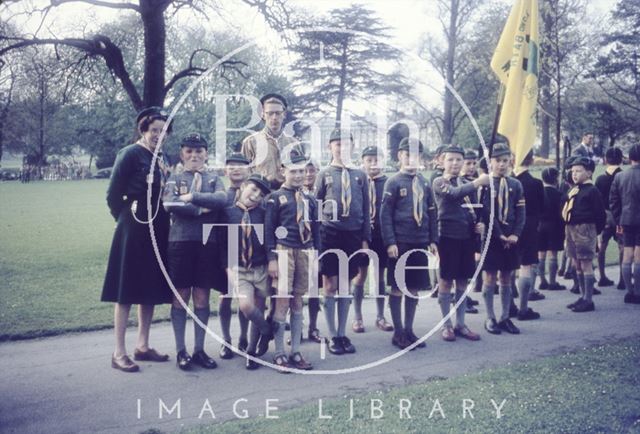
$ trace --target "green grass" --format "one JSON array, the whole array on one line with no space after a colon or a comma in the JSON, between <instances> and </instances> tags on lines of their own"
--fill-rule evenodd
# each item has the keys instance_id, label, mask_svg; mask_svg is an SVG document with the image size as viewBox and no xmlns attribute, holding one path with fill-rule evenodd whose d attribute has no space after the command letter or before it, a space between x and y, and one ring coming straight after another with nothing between
<instances>
[{"instance_id":1,"label":"green grass","mask_svg":"<svg viewBox=\"0 0 640 434\"><path fill-rule=\"evenodd\" d=\"M35 182L28 184L13 182L0 183L0 310L0 340L28 338L56 334L69 331L81 331L105 328L112 326L112 304L99 302L108 253L115 224L107 209L105 197L107 180L80 181ZM168 306L158 306L155 318L161 321L168 318ZM616 263L615 246L610 244L607 254L607 263Z\"/></svg>"},{"instance_id":2,"label":"green grass","mask_svg":"<svg viewBox=\"0 0 640 434\"><path fill-rule=\"evenodd\" d=\"M323 414L331 414L334 419L318 419L318 402L289 410L278 410L279 420L259 418L245 420L234 420L220 424L203 426L185 431L191 434L244 432L277 433L348 432L352 433L457 432L540 432L640 432L640 341L631 339L627 341L585 348L578 352L552 356L451 379L438 379L422 384L323 401ZM376 420L370 418L370 399L380 399L383 404L384 417ZM402 398L411 401L411 419L399 417L398 404ZM462 399L474 400L473 419L462 417ZM497 420L490 399L499 403L506 399L501 418ZM437 398L446 418L436 411L432 419L428 418ZM349 420L349 398L354 398L354 418Z\"/></svg>"}]
</instances>

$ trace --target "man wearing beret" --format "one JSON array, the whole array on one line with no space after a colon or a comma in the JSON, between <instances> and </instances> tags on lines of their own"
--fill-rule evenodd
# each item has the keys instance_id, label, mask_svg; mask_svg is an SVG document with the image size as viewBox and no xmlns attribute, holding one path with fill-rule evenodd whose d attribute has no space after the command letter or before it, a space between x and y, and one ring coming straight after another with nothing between
<instances>
[{"instance_id":1,"label":"man wearing beret","mask_svg":"<svg viewBox=\"0 0 640 434\"><path fill-rule=\"evenodd\" d=\"M284 134L283 125L287 109L287 101L282 95L270 93L263 96L260 100L262 112L261 116L265 124L263 129L248 136L242 142L241 151L252 164L252 173L257 173L265 177L270 183L270 187L275 190L279 188L284 180L281 170L281 153L286 146L297 142L294 138Z\"/></svg>"}]
</instances>

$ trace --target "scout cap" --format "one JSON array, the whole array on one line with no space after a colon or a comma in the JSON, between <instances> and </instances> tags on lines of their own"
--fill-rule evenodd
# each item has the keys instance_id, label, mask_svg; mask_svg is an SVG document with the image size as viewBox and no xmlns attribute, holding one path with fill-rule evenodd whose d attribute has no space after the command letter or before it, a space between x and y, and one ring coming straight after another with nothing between
<instances>
[{"instance_id":1,"label":"scout cap","mask_svg":"<svg viewBox=\"0 0 640 434\"><path fill-rule=\"evenodd\" d=\"M206 141L200 134L196 133L191 133L184 137L180 143L180 147L203 148L207 149L208 145Z\"/></svg>"},{"instance_id":2,"label":"scout cap","mask_svg":"<svg viewBox=\"0 0 640 434\"><path fill-rule=\"evenodd\" d=\"M269 93L260 98L260 102L263 107L266 103L272 102L270 103L278 103L282 105L286 110L287 108L287 102L285 98L281 95L274 93Z\"/></svg>"},{"instance_id":3,"label":"scout cap","mask_svg":"<svg viewBox=\"0 0 640 434\"><path fill-rule=\"evenodd\" d=\"M587 170L591 172L595 171L595 164L592 159L591 159L587 157L579 157L575 159L574 159L569 167L577 166L581 166L585 168Z\"/></svg>"},{"instance_id":4,"label":"scout cap","mask_svg":"<svg viewBox=\"0 0 640 434\"><path fill-rule=\"evenodd\" d=\"M238 163L248 165L250 164L250 162L244 155L244 154L238 152L234 152L227 156L225 163L225 164L234 163Z\"/></svg>"},{"instance_id":5,"label":"scout cap","mask_svg":"<svg viewBox=\"0 0 640 434\"><path fill-rule=\"evenodd\" d=\"M419 153L423 151L423 147L422 143L418 140L414 138L404 137L400 142L398 146L398 151L404 151L402 150L410 151L411 147L411 145L413 145L417 144L418 149Z\"/></svg>"},{"instance_id":6,"label":"scout cap","mask_svg":"<svg viewBox=\"0 0 640 434\"><path fill-rule=\"evenodd\" d=\"M490 155L490 158L498 158L506 155L510 156L511 155L511 151L509 147L505 144L503 143L497 143L493 145Z\"/></svg>"},{"instance_id":7,"label":"scout cap","mask_svg":"<svg viewBox=\"0 0 640 434\"><path fill-rule=\"evenodd\" d=\"M342 139L343 134L343 130L339 129L334 129L331 133L330 135L329 142L330 143L334 141L338 141ZM353 142L354 141L353 136L350 132L347 137ZM346 137L348 135L344 134L345 138Z\"/></svg>"},{"instance_id":8,"label":"scout cap","mask_svg":"<svg viewBox=\"0 0 640 434\"><path fill-rule=\"evenodd\" d=\"M456 153L461 154L464 158L465 153L464 149L459 146L455 145L450 145L446 147L445 147L443 151L443 153Z\"/></svg>"},{"instance_id":9,"label":"scout cap","mask_svg":"<svg viewBox=\"0 0 640 434\"><path fill-rule=\"evenodd\" d=\"M247 180L247 182L251 182L253 183L266 195L270 193L270 182L263 176L259 174L251 174Z\"/></svg>"},{"instance_id":10,"label":"scout cap","mask_svg":"<svg viewBox=\"0 0 640 434\"><path fill-rule=\"evenodd\" d=\"M364 148L362 152L361 157L370 156L378 156L378 147L376 146L368 146Z\"/></svg>"},{"instance_id":11,"label":"scout cap","mask_svg":"<svg viewBox=\"0 0 640 434\"><path fill-rule=\"evenodd\" d=\"M464 159L467 160L476 160L478 157L477 153L475 151L471 150L467 150L464 154Z\"/></svg>"}]
</instances>

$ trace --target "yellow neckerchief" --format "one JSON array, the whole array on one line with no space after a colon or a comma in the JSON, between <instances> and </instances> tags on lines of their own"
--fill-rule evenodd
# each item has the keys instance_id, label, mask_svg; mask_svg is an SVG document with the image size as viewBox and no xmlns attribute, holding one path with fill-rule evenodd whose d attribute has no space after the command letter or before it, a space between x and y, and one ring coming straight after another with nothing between
<instances>
[{"instance_id":1,"label":"yellow neckerchief","mask_svg":"<svg viewBox=\"0 0 640 434\"><path fill-rule=\"evenodd\" d=\"M237 207L244 211L244 213L241 221L242 239L242 246L241 257L243 264L244 268L251 268L251 260L253 252L253 249L251 237L251 221L249 212L256 207L248 208L243 204L239 200L235 203Z\"/></svg>"},{"instance_id":2,"label":"yellow neckerchief","mask_svg":"<svg viewBox=\"0 0 640 434\"><path fill-rule=\"evenodd\" d=\"M381 173L373 177L368 176L369 185L370 207L370 215L371 225L373 228L375 222L376 214L377 197L376 194L375 180L380 178L385 175Z\"/></svg>"},{"instance_id":3,"label":"yellow neckerchief","mask_svg":"<svg viewBox=\"0 0 640 434\"><path fill-rule=\"evenodd\" d=\"M497 197L498 201L498 218L499 222L506 225L507 224L509 207L508 208L509 200L509 191L508 184L506 176L497 176L493 174L492 175L493 178L500 178Z\"/></svg>"},{"instance_id":4,"label":"yellow neckerchief","mask_svg":"<svg viewBox=\"0 0 640 434\"><path fill-rule=\"evenodd\" d=\"M575 198L580 190L580 185L585 185L592 184L592 180L588 180L580 184L576 184L568 193L568 199L563 208L562 213L563 220L568 223L570 222L572 207L573 209Z\"/></svg>"},{"instance_id":5,"label":"yellow neckerchief","mask_svg":"<svg viewBox=\"0 0 640 434\"><path fill-rule=\"evenodd\" d=\"M616 170L617 170L621 167L617 165L610 165L606 167L605 171L608 175L612 176Z\"/></svg>"}]
</instances>

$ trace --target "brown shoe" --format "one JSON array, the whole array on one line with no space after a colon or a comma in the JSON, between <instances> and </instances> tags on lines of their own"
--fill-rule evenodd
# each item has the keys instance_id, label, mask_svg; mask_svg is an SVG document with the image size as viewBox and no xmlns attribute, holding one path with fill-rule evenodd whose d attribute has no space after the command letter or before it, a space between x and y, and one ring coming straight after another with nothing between
<instances>
[{"instance_id":1,"label":"brown shoe","mask_svg":"<svg viewBox=\"0 0 640 434\"><path fill-rule=\"evenodd\" d=\"M465 326L461 328L455 328L454 331L455 335L472 341L476 341L480 340L480 335L473 332L466 326Z\"/></svg>"},{"instance_id":2,"label":"brown shoe","mask_svg":"<svg viewBox=\"0 0 640 434\"><path fill-rule=\"evenodd\" d=\"M404 332L399 334L395 333L392 339L392 345L393 345L401 349L404 349L408 347L412 344L407 338Z\"/></svg>"},{"instance_id":3,"label":"brown shoe","mask_svg":"<svg viewBox=\"0 0 640 434\"><path fill-rule=\"evenodd\" d=\"M169 360L169 355L163 354L158 353L155 349L150 348L146 351L141 351L137 349L134 352L134 360L139 361L165 362Z\"/></svg>"},{"instance_id":4,"label":"brown shoe","mask_svg":"<svg viewBox=\"0 0 640 434\"><path fill-rule=\"evenodd\" d=\"M376 320L376 327L381 330L386 332L393 331L394 329L393 325L387 322L385 318L384 317Z\"/></svg>"},{"instance_id":5,"label":"brown shoe","mask_svg":"<svg viewBox=\"0 0 640 434\"><path fill-rule=\"evenodd\" d=\"M456 340L456 336L454 331L452 327L449 327L445 326L442 332L442 336L443 340L450 342L452 342Z\"/></svg>"},{"instance_id":6,"label":"brown shoe","mask_svg":"<svg viewBox=\"0 0 640 434\"><path fill-rule=\"evenodd\" d=\"M294 368L301 370L312 370L313 366L308 362L303 357L300 352L292 353L289 357L289 364Z\"/></svg>"},{"instance_id":7,"label":"brown shoe","mask_svg":"<svg viewBox=\"0 0 640 434\"><path fill-rule=\"evenodd\" d=\"M113 354L111 362L112 368L120 370L124 372L135 372L139 371L139 366L135 363L126 355L120 357L116 357Z\"/></svg>"},{"instance_id":8,"label":"brown shoe","mask_svg":"<svg viewBox=\"0 0 640 434\"><path fill-rule=\"evenodd\" d=\"M283 374L287 374L291 373L290 371L279 369L277 368L290 368L293 367L289 365L288 359L285 354L279 354L275 356L272 363L278 367L276 368L278 372Z\"/></svg>"},{"instance_id":9,"label":"brown shoe","mask_svg":"<svg viewBox=\"0 0 640 434\"><path fill-rule=\"evenodd\" d=\"M364 333L365 331L364 325L362 320L354 320L352 326L354 333Z\"/></svg>"}]
</instances>

